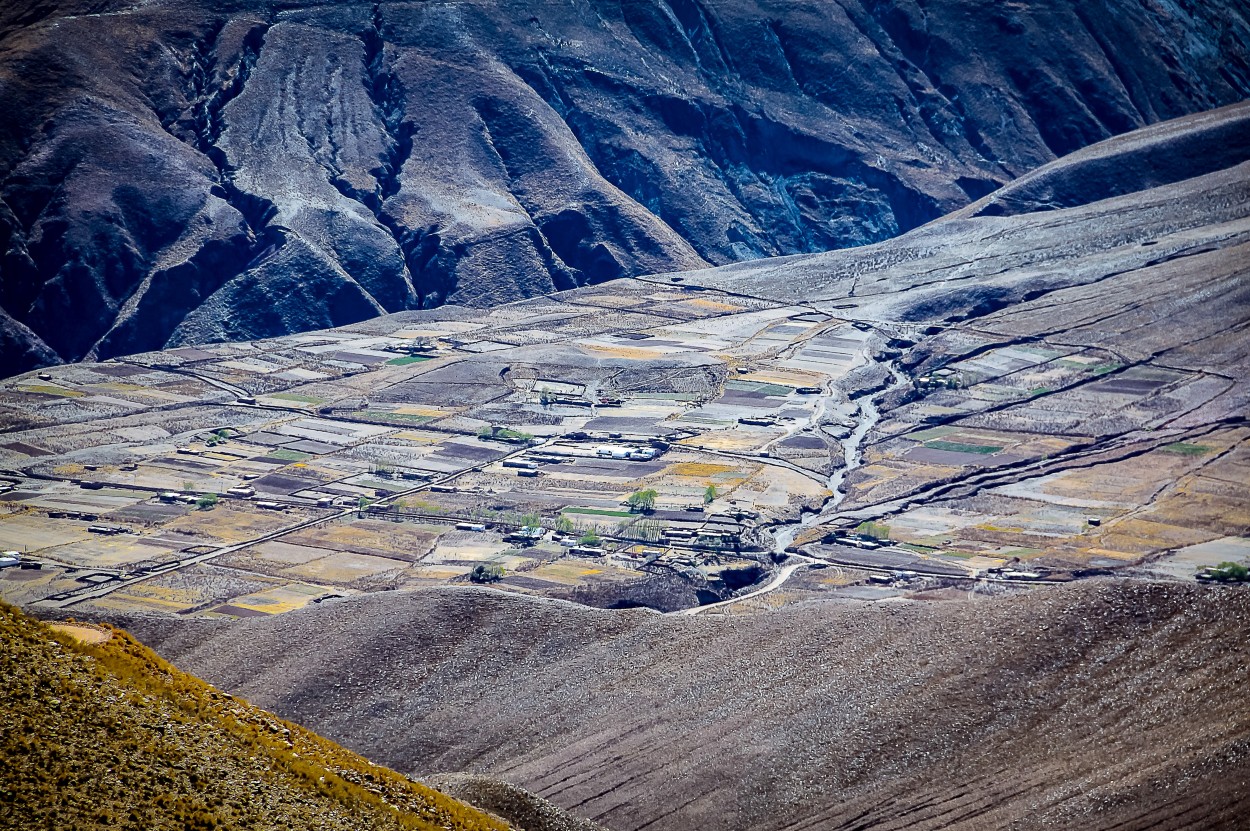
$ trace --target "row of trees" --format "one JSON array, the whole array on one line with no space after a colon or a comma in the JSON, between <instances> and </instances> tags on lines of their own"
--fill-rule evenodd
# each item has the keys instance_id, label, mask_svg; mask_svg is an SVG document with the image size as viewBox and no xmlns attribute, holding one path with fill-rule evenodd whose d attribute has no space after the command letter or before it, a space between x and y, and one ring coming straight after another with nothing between
<instances>
[{"instance_id":1,"label":"row of trees","mask_svg":"<svg viewBox=\"0 0 1250 831\"><path fill-rule=\"evenodd\" d=\"M633 513L649 513L655 510L658 493L655 489L644 489L633 492L626 500L626 504ZM716 486L712 484L708 484L703 493L703 501L704 505L710 504L717 498L718 494Z\"/></svg>"}]
</instances>

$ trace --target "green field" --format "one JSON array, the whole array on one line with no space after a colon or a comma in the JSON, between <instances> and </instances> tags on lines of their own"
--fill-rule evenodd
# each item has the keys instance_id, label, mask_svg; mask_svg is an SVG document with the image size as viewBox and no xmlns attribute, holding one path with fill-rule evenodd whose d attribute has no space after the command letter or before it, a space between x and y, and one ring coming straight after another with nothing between
<instances>
[{"instance_id":1,"label":"green field","mask_svg":"<svg viewBox=\"0 0 1250 831\"><path fill-rule=\"evenodd\" d=\"M430 360L431 356L412 355L396 358L386 361L386 365L393 366L402 366Z\"/></svg>"},{"instance_id":2,"label":"green field","mask_svg":"<svg viewBox=\"0 0 1250 831\"><path fill-rule=\"evenodd\" d=\"M313 404L319 404L324 403L324 399L296 393L274 393L265 397L277 399Z\"/></svg>"},{"instance_id":3,"label":"green field","mask_svg":"<svg viewBox=\"0 0 1250 831\"><path fill-rule=\"evenodd\" d=\"M925 442L925 447L933 449L955 452L982 454L988 455L1003 450L1003 446L981 445L977 445L939 440Z\"/></svg>"},{"instance_id":4,"label":"green field","mask_svg":"<svg viewBox=\"0 0 1250 831\"><path fill-rule=\"evenodd\" d=\"M1162 447L1164 451L1191 456L1198 456L1211 452L1212 448L1207 446L1184 442L1177 442Z\"/></svg>"},{"instance_id":5,"label":"green field","mask_svg":"<svg viewBox=\"0 0 1250 831\"><path fill-rule=\"evenodd\" d=\"M436 420L434 416L373 411L361 411L353 413L353 417L370 422L387 423L399 422L404 424L421 425Z\"/></svg>"},{"instance_id":6,"label":"green field","mask_svg":"<svg viewBox=\"0 0 1250 831\"><path fill-rule=\"evenodd\" d=\"M271 457L293 462L300 462L312 458L312 454L305 453L298 451L281 449L277 449L268 454Z\"/></svg>"}]
</instances>

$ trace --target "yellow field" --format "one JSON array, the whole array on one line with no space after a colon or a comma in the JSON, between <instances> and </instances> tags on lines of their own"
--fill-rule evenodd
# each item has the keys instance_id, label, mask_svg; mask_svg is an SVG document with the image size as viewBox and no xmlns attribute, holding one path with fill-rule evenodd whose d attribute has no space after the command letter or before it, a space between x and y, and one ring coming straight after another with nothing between
<instances>
[{"instance_id":1,"label":"yellow field","mask_svg":"<svg viewBox=\"0 0 1250 831\"><path fill-rule=\"evenodd\" d=\"M721 302L700 298L684 300L681 305L683 305L697 309L724 312L732 312L741 311L741 307Z\"/></svg>"},{"instance_id":2,"label":"yellow field","mask_svg":"<svg viewBox=\"0 0 1250 831\"><path fill-rule=\"evenodd\" d=\"M692 462L683 462L670 465L662 471L662 475L667 475L705 479L715 475L740 470L737 466L714 463Z\"/></svg>"},{"instance_id":3,"label":"yellow field","mask_svg":"<svg viewBox=\"0 0 1250 831\"><path fill-rule=\"evenodd\" d=\"M375 520L357 520L351 523L320 526L300 531L285 538L287 542L305 544L334 551L351 551L363 554L375 553L408 556L419 559L432 549L436 536L418 527L405 523L394 523Z\"/></svg>"},{"instance_id":4,"label":"yellow field","mask_svg":"<svg viewBox=\"0 0 1250 831\"><path fill-rule=\"evenodd\" d=\"M412 442L419 444L436 444L446 440L447 436L444 434L415 430L407 430L391 434L389 438Z\"/></svg>"},{"instance_id":5,"label":"yellow field","mask_svg":"<svg viewBox=\"0 0 1250 831\"><path fill-rule=\"evenodd\" d=\"M432 418L441 418L450 414L454 411L430 407L426 407L410 405L401 405L391 410L391 412L402 415L424 416Z\"/></svg>"},{"instance_id":6,"label":"yellow field","mask_svg":"<svg viewBox=\"0 0 1250 831\"><path fill-rule=\"evenodd\" d=\"M311 585L291 584L236 598L229 601L229 605L270 614L279 614L297 609L307 605L314 598L328 593L325 588Z\"/></svg>"},{"instance_id":7,"label":"yellow field","mask_svg":"<svg viewBox=\"0 0 1250 831\"><path fill-rule=\"evenodd\" d=\"M807 386L821 386L827 377L817 373L798 370L769 370L752 372L748 374L736 376L736 380L754 382L768 383L794 387Z\"/></svg>"},{"instance_id":8,"label":"yellow field","mask_svg":"<svg viewBox=\"0 0 1250 831\"><path fill-rule=\"evenodd\" d=\"M285 515L279 512L267 512L239 510L227 505L222 505L211 511L194 511L176 519L164 526L167 531L181 531L193 535L229 543L244 541L276 530L299 521L301 517Z\"/></svg>"},{"instance_id":9,"label":"yellow field","mask_svg":"<svg viewBox=\"0 0 1250 831\"><path fill-rule=\"evenodd\" d=\"M564 560L553 563L546 564L532 571L528 572L527 576L567 585L575 585L581 583L587 578L604 574L603 569L585 565L578 561Z\"/></svg>"},{"instance_id":10,"label":"yellow field","mask_svg":"<svg viewBox=\"0 0 1250 831\"><path fill-rule=\"evenodd\" d=\"M36 551L51 546L57 546L88 539L90 535L83 524L54 519L32 514L6 515L0 525L0 550Z\"/></svg>"}]
</instances>

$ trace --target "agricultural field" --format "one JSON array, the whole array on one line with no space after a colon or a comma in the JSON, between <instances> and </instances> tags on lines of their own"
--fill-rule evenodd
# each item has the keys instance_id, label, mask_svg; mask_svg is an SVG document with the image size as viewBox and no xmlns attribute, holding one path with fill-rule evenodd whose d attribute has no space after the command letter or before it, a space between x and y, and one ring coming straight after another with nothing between
<instances>
[{"instance_id":1,"label":"agricultural field","mask_svg":"<svg viewBox=\"0 0 1250 831\"><path fill-rule=\"evenodd\" d=\"M750 297L656 279L619 281L474 313L449 308L384 317L337 329L244 344L216 344L54 369L0 383L0 469L0 544L31 563L0 574L0 596L38 606L234 617L279 614L336 596L466 583L603 605L650 604L667 610L745 596L724 614L823 599L939 599L1010 590L1010 578L1067 580L1095 574L1153 574L1191 581L1200 569L1244 559L1250 528L1248 430L1219 421L1237 408L1232 372L1208 372L1186 358L1154 363L1134 350L1041 333L1022 343L999 333L1012 327L990 314L979 329L885 321L843 298ZM1148 332L1152 351L1179 348ZM1220 353L1233 366L1243 355L1230 347Z\"/></svg>"}]
</instances>

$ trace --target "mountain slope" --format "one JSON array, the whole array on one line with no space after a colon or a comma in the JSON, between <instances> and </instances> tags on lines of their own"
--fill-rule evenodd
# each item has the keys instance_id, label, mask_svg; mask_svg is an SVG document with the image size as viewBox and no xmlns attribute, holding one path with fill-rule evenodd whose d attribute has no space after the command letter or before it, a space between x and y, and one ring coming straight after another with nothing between
<instances>
[{"instance_id":1,"label":"mountain slope","mask_svg":"<svg viewBox=\"0 0 1250 831\"><path fill-rule=\"evenodd\" d=\"M807 604L758 615L717 619L603 611L479 590L447 590L370 596L275 617L234 622L136 620L140 633L172 660L392 765L415 771L467 768L506 778L581 814L620 829L851 828L1242 828L1250 785L1250 719L1242 705L1250 595L1240 590L1109 582L1073 585L977 602L882 604ZM315 641L316 649L295 657L287 644ZM473 713L474 730L464 730L465 713Z\"/></svg>"},{"instance_id":2,"label":"mountain slope","mask_svg":"<svg viewBox=\"0 0 1250 831\"><path fill-rule=\"evenodd\" d=\"M994 5L975 0L890 4L867 0L680 0L544 2L281 4L203 0L150 3L20 0L0 11L0 107L9 114L0 130L0 349L8 373L57 359L102 357L206 340L251 338L348 323L382 313L442 302L488 305L605 279L869 243L912 229L1059 155L1140 125L1236 101L1250 94L1250 25L1237 2L1158 4L1137 0Z\"/></svg>"},{"instance_id":3,"label":"mountain slope","mask_svg":"<svg viewBox=\"0 0 1250 831\"><path fill-rule=\"evenodd\" d=\"M48 627L0 603L0 675L4 686L5 718L0 735L5 770L0 789L0 828L251 829L506 829L509 825L377 766L301 728L214 689L166 664L123 632L80 626Z\"/></svg>"}]
</instances>

